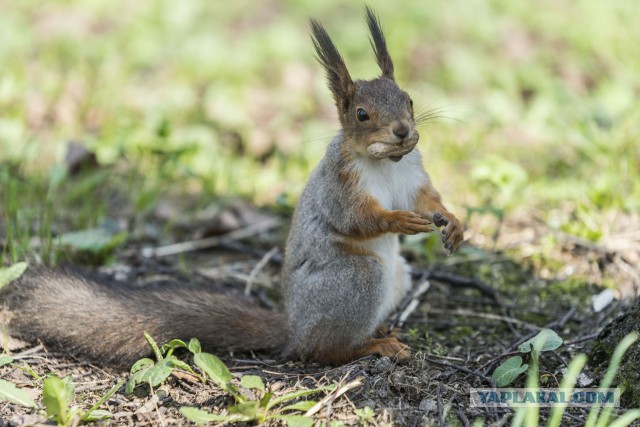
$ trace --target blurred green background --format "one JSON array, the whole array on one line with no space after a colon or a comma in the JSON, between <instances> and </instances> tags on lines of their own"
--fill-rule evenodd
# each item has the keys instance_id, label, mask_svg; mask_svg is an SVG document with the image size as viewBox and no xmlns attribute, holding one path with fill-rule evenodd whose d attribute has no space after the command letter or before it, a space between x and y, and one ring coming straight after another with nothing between
<instances>
[{"instance_id":1,"label":"blurred green background","mask_svg":"<svg viewBox=\"0 0 640 427\"><path fill-rule=\"evenodd\" d=\"M339 126L320 66L315 62L308 34L308 18L313 15L325 24L355 78L370 78L378 75L363 19L363 5L357 2L272 0L118 2L103 0L66 1L0 0L0 176L4 250L19 258L12 245L26 247L29 238L94 226L103 220L117 204L119 191L132 203L134 214L148 212L170 192L196 195L203 206L221 196L245 195L260 205L291 207L303 188L306 178ZM541 221L552 228L596 242L616 231L611 216L633 217L640 206L640 51L639 1L565 0L513 1L508 0L372 1L368 3L379 13L395 63L398 83L410 92L419 110L432 110L436 118L420 127L425 165L448 205L461 217L471 222L483 215ZM69 142L80 144L96 154L100 167L72 179L64 166Z\"/></svg>"}]
</instances>

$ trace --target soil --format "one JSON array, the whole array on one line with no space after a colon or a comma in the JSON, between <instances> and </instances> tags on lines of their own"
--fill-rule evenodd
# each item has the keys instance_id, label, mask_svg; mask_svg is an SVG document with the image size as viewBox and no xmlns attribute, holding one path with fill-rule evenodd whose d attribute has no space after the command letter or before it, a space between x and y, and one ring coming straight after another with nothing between
<instances>
[{"instance_id":1,"label":"soil","mask_svg":"<svg viewBox=\"0 0 640 427\"><path fill-rule=\"evenodd\" d=\"M537 221L501 224L501 232L490 244L478 242L480 234L469 225L470 244L459 254L446 258L437 253L428 263L424 257L408 250L406 254L413 266L416 289L428 279L431 286L419 299L420 303L399 329L399 338L411 348L412 356L405 364L387 358L367 357L340 367L330 368L313 364L268 360L258 354L218 354L237 379L246 374L259 375L275 397L298 390L337 384L335 391L320 392L310 398L320 400L326 395L323 405L313 415L314 420L346 424L417 426L422 425L470 425L480 418L488 425L505 425L514 416L511 409L471 408L469 402L469 388L493 388L492 372L518 345L545 327L553 328L566 341L557 351L543 353L540 363L541 387L556 387L562 376L562 370L575 355L588 351L599 331L612 319L621 313L628 303L616 300L596 314L591 306L591 297L601 291L600 280L545 272L540 260L510 251L509 247L531 245L550 232ZM277 307L278 272L286 229L275 227L253 233L237 240L222 237L211 248L160 258L147 258L141 255L143 242L134 240L116 250L115 261L99 270L112 278L146 285L169 280L189 281L199 285L241 290L251 281L253 294L267 305ZM228 394L210 382L202 383L195 376L176 370L164 384L152 391L146 386L139 386L132 395L126 395L123 387L101 406L112 414L106 425L166 426L192 424L178 412L181 406L193 406L218 414L234 403ZM75 405L87 409L118 381L128 377L128 373L107 370L60 353L53 353L40 343L24 343L11 351L15 363L0 367L0 377L28 391L36 401L41 397L41 377L53 373L60 377L71 376L76 388ZM601 262L601 271L611 268L617 254L603 256L600 249L572 241L558 243L556 256L565 264L587 269L595 262ZM0 405L0 426L33 425L47 422L36 411L3 401ZM172 230L172 241L183 241L218 233L187 226ZM562 425L584 425L587 409L568 408ZM582 388L597 384L598 376L587 365L578 383ZM512 386L525 387L525 379L522 375ZM351 388L342 395L337 392L346 384ZM541 409L541 424L549 413ZM276 217L270 213L259 212L263 216ZM632 289L635 282L624 282ZM401 310L407 312L408 300ZM282 425L273 420L268 425Z\"/></svg>"}]
</instances>

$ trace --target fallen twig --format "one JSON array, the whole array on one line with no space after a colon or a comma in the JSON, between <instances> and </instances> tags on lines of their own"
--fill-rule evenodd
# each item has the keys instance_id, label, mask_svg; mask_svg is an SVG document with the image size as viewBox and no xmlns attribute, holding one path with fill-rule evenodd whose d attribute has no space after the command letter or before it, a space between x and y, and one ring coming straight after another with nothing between
<instances>
[{"instance_id":1,"label":"fallen twig","mask_svg":"<svg viewBox=\"0 0 640 427\"><path fill-rule=\"evenodd\" d=\"M443 427L445 426L443 414L443 409L441 391L441 382L438 382L437 391L437 399L438 419L438 423L439 427Z\"/></svg>"},{"instance_id":2,"label":"fallen twig","mask_svg":"<svg viewBox=\"0 0 640 427\"><path fill-rule=\"evenodd\" d=\"M431 285L429 281L425 280L420 285L416 286L408 298L405 299L401 305L401 309L399 310L399 314L392 319L389 329L392 330L397 326L401 326L405 323L407 319L415 310L419 304L419 298L429 290Z\"/></svg>"},{"instance_id":3,"label":"fallen twig","mask_svg":"<svg viewBox=\"0 0 640 427\"><path fill-rule=\"evenodd\" d=\"M466 309L450 310L432 308L429 312L436 314L445 314L449 316L456 316L475 317L490 320L494 320L524 326L530 329L535 330L534 335L538 333L542 328L542 327L523 321L519 319L497 314L478 312Z\"/></svg>"},{"instance_id":4,"label":"fallen twig","mask_svg":"<svg viewBox=\"0 0 640 427\"><path fill-rule=\"evenodd\" d=\"M250 273L246 283L244 293L246 296L250 295L252 285L255 279L259 272L260 272L273 256L277 254L279 250L278 247L273 247L270 251L265 254L262 258L255 266Z\"/></svg>"},{"instance_id":5,"label":"fallen twig","mask_svg":"<svg viewBox=\"0 0 640 427\"><path fill-rule=\"evenodd\" d=\"M432 359L426 356L423 356L425 360L431 363L454 369L477 377L481 379L493 387L497 387L495 381L491 378L478 372L472 370L468 368L450 363ZM439 380L444 374L440 374L433 379Z\"/></svg>"},{"instance_id":6,"label":"fallen twig","mask_svg":"<svg viewBox=\"0 0 640 427\"><path fill-rule=\"evenodd\" d=\"M431 270L428 273L427 278L449 284L453 286L472 288L479 290L483 294L493 299L494 301L499 302L499 294L495 289L478 279L453 274L441 271Z\"/></svg>"},{"instance_id":7,"label":"fallen twig","mask_svg":"<svg viewBox=\"0 0 640 427\"><path fill-rule=\"evenodd\" d=\"M192 251L211 248L219 245L223 242L228 242L243 239L274 228L280 225L280 220L274 217L230 232L223 235L197 240L182 242L155 248L144 248L141 254L145 257L160 257L174 255Z\"/></svg>"},{"instance_id":8,"label":"fallen twig","mask_svg":"<svg viewBox=\"0 0 640 427\"><path fill-rule=\"evenodd\" d=\"M313 415L323 408L322 407L332 402L337 398L348 391L356 387L362 386L362 380L359 378L337 389L333 392L327 395L305 413L305 416L309 417Z\"/></svg>"}]
</instances>

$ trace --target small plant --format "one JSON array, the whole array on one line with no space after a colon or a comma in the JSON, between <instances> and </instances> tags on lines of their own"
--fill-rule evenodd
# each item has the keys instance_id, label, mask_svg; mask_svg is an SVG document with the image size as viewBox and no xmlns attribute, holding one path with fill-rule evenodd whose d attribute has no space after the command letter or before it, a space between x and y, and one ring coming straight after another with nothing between
<instances>
[{"instance_id":1,"label":"small plant","mask_svg":"<svg viewBox=\"0 0 640 427\"><path fill-rule=\"evenodd\" d=\"M176 348L184 347L190 349L195 348L199 349L199 341L192 339L188 347L182 340L173 340L159 348L156 342L149 334L145 332L144 336L153 351L156 361L150 358L143 358L139 360L131 367L130 371L132 375L127 383L124 393L131 394L137 385L142 384L149 384L152 388L158 386L166 380L176 368L182 369L194 375L204 381L204 378L196 373L188 364L178 359L173 353Z\"/></svg>"},{"instance_id":2,"label":"small plant","mask_svg":"<svg viewBox=\"0 0 640 427\"><path fill-rule=\"evenodd\" d=\"M563 342L562 338L554 331L550 329L543 329L534 337L519 345L518 351L524 355L530 353L532 357L539 354L544 351L552 351L560 347ZM529 364L523 364L523 360L522 356L518 355L509 358L496 368L492 376L498 387L503 387L512 383L523 373L529 368Z\"/></svg>"},{"instance_id":3,"label":"small plant","mask_svg":"<svg viewBox=\"0 0 640 427\"><path fill-rule=\"evenodd\" d=\"M79 406L69 406L75 395L75 389L70 376L61 379L54 375L45 379L43 387L42 398L46 411L47 417L53 420L59 425L73 425L77 424L77 419L87 422L108 419L112 414L108 411L97 409L123 385L124 381L117 383L88 410L84 412Z\"/></svg>"},{"instance_id":4,"label":"small plant","mask_svg":"<svg viewBox=\"0 0 640 427\"><path fill-rule=\"evenodd\" d=\"M261 398L253 399L243 395L239 389L230 382L235 378L224 363L214 355L202 351L198 339L192 338L188 344L181 340L175 339L159 347L150 335L145 332L145 338L153 350L156 360L145 358L139 360L131 368L131 375L124 392L131 393L137 385L147 383L153 388L162 383L177 368L187 371L204 381L208 378L215 384L229 394L237 403L227 409L228 414L215 414L193 407L183 407L179 410L186 418L196 423L223 422L246 422L251 421L263 423L269 420L281 420L294 427L311 426L313 422L312 418L299 414L303 411L307 411L318 403L314 401L302 401L287 406L286 402L323 391L335 389L334 385L308 390L302 390L275 397L273 393L268 391L262 379L254 375L246 375L241 378L240 385L246 389L252 390ZM204 375L199 375L187 364L179 360L173 353L178 348L184 348L193 353L194 363Z\"/></svg>"},{"instance_id":5,"label":"small plant","mask_svg":"<svg viewBox=\"0 0 640 427\"><path fill-rule=\"evenodd\" d=\"M610 423L613 407L607 403L601 413L601 407L597 405L591 407L585 426L590 427L625 427L640 418L640 409L633 409L624 413ZM610 387L617 372L621 360L627 350L638 338L638 333L634 332L625 337L617 346L604 377L599 387L599 391L603 392ZM540 406L519 407L512 422L512 427L519 427L523 424L527 427L538 427L539 423ZM563 379L560 388L572 390L575 386L578 375L586 361L586 356L581 354L572 360ZM538 366L539 352L533 349L530 368L527 379L527 387L536 391L538 390ZM553 407L547 427L559 427L567 404L560 404Z\"/></svg>"},{"instance_id":6,"label":"small plant","mask_svg":"<svg viewBox=\"0 0 640 427\"><path fill-rule=\"evenodd\" d=\"M549 329L543 329L539 334L519 346L518 351L524 354L530 353L529 364L522 364L522 356L515 356L508 359L495 370L492 376L498 387L503 387L513 382L521 374L528 370L526 387L535 393L539 388L539 358L542 351L555 351L562 343L562 339L553 331ZM626 412L610 423L613 407L607 404L602 411L600 406L595 405L591 408L585 425L589 427L603 427L608 426L623 427L628 425L640 417L640 409L633 409ZM617 372L621 360L627 350L638 338L638 333L632 333L623 339L618 345L613 355L606 373L599 387L599 391L603 392L610 387ZM573 391L578 377L587 360L585 354L579 354L570 363L558 388ZM537 404L518 408L512 422L512 427L519 427L523 425L530 427L539 426L540 408ZM567 402L560 402L552 408L551 415L547 423L547 427L557 427L561 425L562 417L567 406Z\"/></svg>"},{"instance_id":7,"label":"small plant","mask_svg":"<svg viewBox=\"0 0 640 427\"><path fill-rule=\"evenodd\" d=\"M269 420L282 420L292 427L312 426L313 418L299 414L303 411L308 411L318 403L315 401L303 401L288 405L284 405L289 401L326 390L333 390L335 386L331 385L314 389L297 391L276 397L266 387L261 377L254 375L244 375L239 382L241 386L250 390L254 390L259 399L250 399L243 394L229 382L234 378L224 363L218 358L210 354L201 352L198 340L192 339L188 348L194 353L194 363L217 385L223 389L233 397L237 404L227 408L228 415L215 414L192 407L183 407L179 410L185 417L196 423L217 422L242 422L253 421L261 424Z\"/></svg>"},{"instance_id":8,"label":"small plant","mask_svg":"<svg viewBox=\"0 0 640 427\"><path fill-rule=\"evenodd\" d=\"M35 409L61 426L76 425L80 421L88 422L106 419L112 415L109 411L97 409L103 404L123 385L124 381L117 383L89 409L85 411L77 406L70 406L75 396L75 388L69 376L61 379L54 375L50 375L43 381L42 400L44 408L40 407L24 390L18 388L11 382L0 380L0 401L7 401L19 405ZM3 357L0 366L11 362L10 357Z\"/></svg>"},{"instance_id":9,"label":"small plant","mask_svg":"<svg viewBox=\"0 0 640 427\"><path fill-rule=\"evenodd\" d=\"M219 422L246 422L251 421L262 424L270 420L279 420L284 421L291 427L303 427L312 426L313 418L300 414L313 408L318 402L312 400L302 401L287 405L292 400L325 391L332 390L336 387L331 385L314 389L295 391L275 398L273 392L267 390L262 379L255 375L244 375L240 381L241 386L247 389L254 390L259 399L249 399L228 382L234 377L229 372L227 368L217 357L217 360L209 359L204 366L206 370L203 369L212 380L231 395L237 403L227 409L228 414L215 414L193 407L183 407L179 410L185 417L196 423ZM208 353L198 353L204 355Z\"/></svg>"},{"instance_id":10,"label":"small plant","mask_svg":"<svg viewBox=\"0 0 640 427\"><path fill-rule=\"evenodd\" d=\"M373 423L374 419L374 413L373 409L368 406L363 407L365 408L357 409L355 411L356 416L357 414L359 425L365 425L371 423Z\"/></svg>"}]
</instances>

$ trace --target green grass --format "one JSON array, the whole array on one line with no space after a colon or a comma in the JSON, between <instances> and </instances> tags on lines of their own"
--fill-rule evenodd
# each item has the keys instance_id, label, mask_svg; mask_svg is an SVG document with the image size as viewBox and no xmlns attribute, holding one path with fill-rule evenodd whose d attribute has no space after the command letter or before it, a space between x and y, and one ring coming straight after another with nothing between
<instances>
[{"instance_id":1,"label":"green grass","mask_svg":"<svg viewBox=\"0 0 640 427\"><path fill-rule=\"evenodd\" d=\"M170 190L200 195L202 201L230 195L248 196L260 204L273 204L285 196L293 203L338 125L319 65L314 62L306 18L315 16L325 24L355 77L369 78L378 74L363 23L363 8L357 3L278 0L267 2L184 2L154 1L123 4L100 0L41 2L5 2L0 19L3 37L0 46L0 168L4 253L15 260L25 257L34 236L46 242L61 232L95 226L112 214L113 198L124 197L142 217ZM423 126L421 146L429 172L448 203L462 217L466 209L491 209L509 215L521 208L537 210L553 228L596 241L611 231L605 224L609 211L632 212L640 208L640 57L636 54L640 30L634 21L640 11L638 2L605 2L594 0L525 2L466 0L417 2L408 0L397 2L369 1L380 14L396 66L398 82L409 90L418 108L435 109L441 117ZM60 170L68 141L77 141L95 152L104 169L68 179Z\"/></svg>"}]
</instances>

